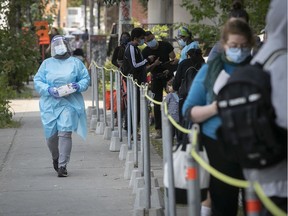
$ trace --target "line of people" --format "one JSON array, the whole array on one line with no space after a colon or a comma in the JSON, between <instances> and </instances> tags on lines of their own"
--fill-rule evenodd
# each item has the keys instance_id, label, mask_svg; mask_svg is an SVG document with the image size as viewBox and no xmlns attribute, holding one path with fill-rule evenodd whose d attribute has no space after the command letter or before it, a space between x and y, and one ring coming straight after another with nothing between
<instances>
[{"instance_id":1,"label":"line of people","mask_svg":"<svg viewBox=\"0 0 288 216\"><path fill-rule=\"evenodd\" d=\"M277 49L286 49L286 60L285 55L271 65L270 71L272 78L272 100L275 107L277 123L287 131L287 88L287 50L287 12L281 2L276 0L271 3L266 21L267 25L265 30L268 37L262 48L256 47L255 35L249 24L249 16L239 1L234 1L233 8L229 15L229 19L223 27L221 37L210 52L207 64L203 59L201 50L197 41L193 41L192 33L185 27L178 28L178 43L182 48L180 60L176 59L173 46L168 42L156 40L155 35L149 31L145 31L141 28L135 28L131 31L131 35L127 32L123 33L120 40L122 52L118 50L113 53L112 63L119 68L126 75L131 74L136 81L140 84L147 81L147 72L151 72L152 76L151 90L155 94L154 99L158 101L163 101L163 89L167 89L168 94L166 97L170 114L184 127L189 128L193 122L201 124L201 143L206 149L210 165L226 175L239 179L258 180L268 196L282 209L287 212L287 159L283 159L280 163L264 169L245 169L237 163L227 160L220 148L220 144L216 132L221 123L216 102L217 94L215 86L223 86L227 80L225 77L230 76L236 68L249 64L262 63ZM245 194L242 189L228 185L211 176L209 187L208 199L202 203L202 215L224 215L230 216L237 215L239 204L239 193L241 193L243 209L245 213ZM155 127L157 133L154 138L161 138L161 113L159 105L154 105ZM177 143L188 143L187 136L176 131ZM272 215L263 206L261 215ZM274 68L281 66L276 73ZM141 49L145 42L147 47ZM179 116L174 114L179 110ZM176 74L170 73L176 70Z\"/></svg>"}]
</instances>

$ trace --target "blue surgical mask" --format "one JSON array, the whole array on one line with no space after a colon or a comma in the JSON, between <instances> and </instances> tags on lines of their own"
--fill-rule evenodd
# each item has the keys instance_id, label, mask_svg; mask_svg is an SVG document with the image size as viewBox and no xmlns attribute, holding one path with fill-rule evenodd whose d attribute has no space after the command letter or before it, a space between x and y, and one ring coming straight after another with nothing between
<instances>
[{"instance_id":1,"label":"blue surgical mask","mask_svg":"<svg viewBox=\"0 0 288 216\"><path fill-rule=\"evenodd\" d=\"M231 47L233 48L228 48L225 53L226 53L226 56L229 61L236 63L240 63L244 61L251 53L251 49L249 48L241 48Z\"/></svg>"},{"instance_id":2,"label":"blue surgical mask","mask_svg":"<svg viewBox=\"0 0 288 216\"><path fill-rule=\"evenodd\" d=\"M181 39L177 41L179 42L178 43L182 48L186 46L186 42L182 39Z\"/></svg>"},{"instance_id":3,"label":"blue surgical mask","mask_svg":"<svg viewBox=\"0 0 288 216\"><path fill-rule=\"evenodd\" d=\"M144 39L140 39L140 43L139 41L138 46L142 46L144 43Z\"/></svg>"},{"instance_id":4,"label":"blue surgical mask","mask_svg":"<svg viewBox=\"0 0 288 216\"><path fill-rule=\"evenodd\" d=\"M157 46L157 42L156 39L154 39L152 40L148 42L147 41L147 46L151 48L156 47Z\"/></svg>"}]
</instances>

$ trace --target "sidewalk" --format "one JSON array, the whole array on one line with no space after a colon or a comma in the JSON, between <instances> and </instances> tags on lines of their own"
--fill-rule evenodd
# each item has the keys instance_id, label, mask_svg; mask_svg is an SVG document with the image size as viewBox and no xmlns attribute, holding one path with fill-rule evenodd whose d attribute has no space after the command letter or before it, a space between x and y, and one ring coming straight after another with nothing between
<instances>
[{"instance_id":1,"label":"sidewalk","mask_svg":"<svg viewBox=\"0 0 288 216\"><path fill-rule=\"evenodd\" d=\"M58 178L52 166L52 160L43 133L38 106L38 98L34 98L30 100L13 100L11 105L15 112L14 118L21 120L21 127L14 129L0 129L0 216L40 216L44 215L53 216L57 215L64 216L128 216L133 214L133 209L135 198L129 185L129 180L124 180L124 165L125 161L119 161L119 152L109 152L110 141L103 140L103 135L96 135L90 132L86 141L84 141L76 134L73 135L73 145L70 163L67 168L69 173L69 178ZM151 162L151 168L158 179L160 185L162 185L162 160L152 149ZM91 106L91 89L84 94L86 106Z\"/></svg>"}]
</instances>

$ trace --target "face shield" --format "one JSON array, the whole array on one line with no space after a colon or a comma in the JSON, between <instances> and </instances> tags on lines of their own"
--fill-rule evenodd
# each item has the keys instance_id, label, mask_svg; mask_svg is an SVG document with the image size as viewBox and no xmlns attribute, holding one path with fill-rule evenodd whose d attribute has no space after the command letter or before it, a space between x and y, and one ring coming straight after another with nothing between
<instances>
[{"instance_id":1,"label":"face shield","mask_svg":"<svg viewBox=\"0 0 288 216\"><path fill-rule=\"evenodd\" d=\"M59 35L58 35L54 37L53 38L51 42L51 56L53 57L57 55L59 56L63 56L64 55L69 51L67 45L66 46L67 42L66 43L65 38Z\"/></svg>"}]
</instances>

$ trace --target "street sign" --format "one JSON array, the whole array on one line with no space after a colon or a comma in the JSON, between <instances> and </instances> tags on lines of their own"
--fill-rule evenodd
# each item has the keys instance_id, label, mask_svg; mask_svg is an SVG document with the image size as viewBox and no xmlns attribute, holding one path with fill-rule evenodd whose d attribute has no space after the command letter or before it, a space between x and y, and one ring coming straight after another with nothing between
<instances>
[{"instance_id":1,"label":"street sign","mask_svg":"<svg viewBox=\"0 0 288 216\"><path fill-rule=\"evenodd\" d=\"M51 44L50 43L50 38L48 33L49 31L48 22L46 21L36 21L35 20L34 25L36 28L36 33L38 36L39 41L39 45Z\"/></svg>"}]
</instances>

